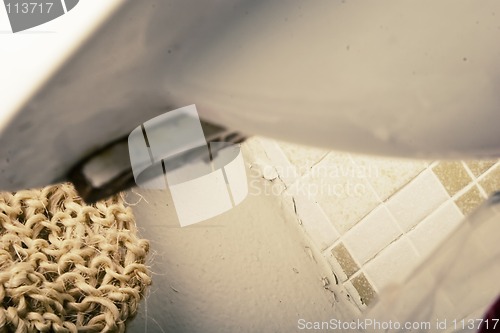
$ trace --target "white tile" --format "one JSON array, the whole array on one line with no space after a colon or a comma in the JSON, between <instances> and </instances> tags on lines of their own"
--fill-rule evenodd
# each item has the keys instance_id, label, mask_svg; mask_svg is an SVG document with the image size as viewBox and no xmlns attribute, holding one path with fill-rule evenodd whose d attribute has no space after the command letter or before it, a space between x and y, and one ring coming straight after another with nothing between
<instances>
[{"instance_id":1,"label":"white tile","mask_svg":"<svg viewBox=\"0 0 500 333\"><path fill-rule=\"evenodd\" d=\"M409 239L413 242L417 250L422 256L426 256L436 248L460 223L463 219L463 215L453 201L449 201L418 224L408 235Z\"/></svg>"},{"instance_id":2,"label":"white tile","mask_svg":"<svg viewBox=\"0 0 500 333\"><path fill-rule=\"evenodd\" d=\"M416 178L387 201L386 206L406 233L408 231L437 208L445 201L449 198L449 196L440 182L433 172L428 169L421 173Z\"/></svg>"},{"instance_id":3,"label":"white tile","mask_svg":"<svg viewBox=\"0 0 500 333\"><path fill-rule=\"evenodd\" d=\"M331 245L341 236L331 223L320 206L316 203L308 199L306 196L296 195L292 197L296 205L293 208L296 212L297 217L301 220L302 225L307 233L311 238L313 242L321 252Z\"/></svg>"},{"instance_id":4,"label":"white tile","mask_svg":"<svg viewBox=\"0 0 500 333\"><path fill-rule=\"evenodd\" d=\"M299 175L297 168L290 162L281 148L277 142L273 140L263 138L259 138L259 141L269 159L271 164L275 169L281 180L288 186L294 183L298 179Z\"/></svg>"},{"instance_id":5,"label":"white tile","mask_svg":"<svg viewBox=\"0 0 500 333\"><path fill-rule=\"evenodd\" d=\"M321 159L325 157L328 152L328 150L312 147L289 143L287 142L278 141L279 145L290 162L296 167L299 174L303 175L309 172L314 165L318 163Z\"/></svg>"},{"instance_id":6,"label":"white tile","mask_svg":"<svg viewBox=\"0 0 500 333\"><path fill-rule=\"evenodd\" d=\"M373 257L381 250L398 237L401 233L394 219L386 208L382 204L364 218L345 234L343 241L353 257L363 264L368 260Z\"/></svg>"},{"instance_id":7,"label":"white tile","mask_svg":"<svg viewBox=\"0 0 500 333\"><path fill-rule=\"evenodd\" d=\"M380 202L359 167L355 165L348 154L334 153L330 153L323 160L312 168L309 174L301 178L295 185L293 190L308 196L312 200L316 201L323 209L330 220L340 233L343 234L353 226L378 205Z\"/></svg>"},{"instance_id":8,"label":"white tile","mask_svg":"<svg viewBox=\"0 0 500 333\"><path fill-rule=\"evenodd\" d=\"M402 283L417 266L421 259L407 238L403 236L385 248L372 260L364 266L365 275L371 279L378 290L382 290L392 284L397 284Z\"/></svg>"},{"instance_id":9,"label":"white tile","mask_svg":"<svg viewBox=\"0 0 500 333\"><path fill-rule=\"evenodd\" d=\"M352 155L354 163L365 170L366 170L366 177L381 200L384 201L404 186L414 178L429 165L429 162L421 160L400 159L390 158L383 158L360 155Z\"/></svg>"}]
</instances>

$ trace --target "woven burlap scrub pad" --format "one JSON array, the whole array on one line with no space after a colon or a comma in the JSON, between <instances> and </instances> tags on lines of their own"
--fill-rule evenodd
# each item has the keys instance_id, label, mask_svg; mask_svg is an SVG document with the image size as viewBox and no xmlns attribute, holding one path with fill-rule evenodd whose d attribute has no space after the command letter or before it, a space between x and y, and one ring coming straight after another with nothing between
<instances>
[{"instance_id":1,"label":"woven burlap scrub pad","mask_svg":"<svg viewBox=\"0 0 500 333\"><path fill-rule=\"evenodd\" d=\"M133 215L130 208L124 206L123 200L117 197L88 206L78 197L71 184L62 184L39 189L0 194L0 332L125 332L126 321L135 315L146 288L151 282L150 273L145 263L149 247L148 241L138 237Z\"/></svg>"}]
</instances>

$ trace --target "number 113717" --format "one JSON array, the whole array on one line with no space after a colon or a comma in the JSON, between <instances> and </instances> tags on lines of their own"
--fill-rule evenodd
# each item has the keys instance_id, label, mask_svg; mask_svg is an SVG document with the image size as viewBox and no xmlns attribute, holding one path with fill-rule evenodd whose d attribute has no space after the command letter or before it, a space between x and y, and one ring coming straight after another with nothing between
<instances>
[{"instance_id":1,"label":"number 113717","mask_svg":"<svg viewBox=\"0 0 500 333\"><path fill-rule=\"evenodd\" d=\"M462 329L460 330L469 329L476 330L480 328L481 327L494 330L498 328L500 329L499 319L463 319L461 320L453 320L452 322L455 330L456 329Z\"/></svg>"},{"instance_id":2,"label":"number 113717","mask_svg":"<svg viewBox=\"0 0 500 333\"><path fill-rule=\"evenodd\" d=\"M14 3L16 4L7 3L6 6L8 14L33 14L37 13L42 14L46 14L50 13L50 11L54 3L50 2L41 3L29 2L25 2L21 3Z\"/></svg>"}]
</instances>

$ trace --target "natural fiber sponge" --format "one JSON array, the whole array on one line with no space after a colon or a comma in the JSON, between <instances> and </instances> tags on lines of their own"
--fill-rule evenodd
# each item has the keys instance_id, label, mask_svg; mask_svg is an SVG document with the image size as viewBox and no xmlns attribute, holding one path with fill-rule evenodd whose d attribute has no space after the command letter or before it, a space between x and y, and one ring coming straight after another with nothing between
<instances>
[{"instance_id":1,"label":"natural fiber sponge","mask_svg":"<svg viewBox=\"0 0 500 333\"><path fill-rule=\"evenodd\" d=\"M125 207L119 196L93 205L85 205L70 184L62 184L39 189L0 194L0 332L125 332L125 322L135 315L146 287L151 284L150 273L145 263L149 247L148 241L138 238L133 215L129 207Z\"/></svg>"}]
</instances>

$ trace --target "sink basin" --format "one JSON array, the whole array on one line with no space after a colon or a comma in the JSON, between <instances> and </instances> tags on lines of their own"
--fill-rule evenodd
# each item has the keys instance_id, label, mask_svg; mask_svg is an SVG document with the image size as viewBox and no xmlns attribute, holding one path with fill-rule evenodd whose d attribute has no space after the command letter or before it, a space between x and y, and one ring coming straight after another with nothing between
<instances>
[{"instance_id":1,"label":"sink basin","mask_svg":"<svg viewBox=\"0 0 500 333\"><path fill-rule=\"evenodd\" d=\"M149 0L145 1L116 1L116 7L79 45L45 82L15 110L0 135L0 168L6 176L1 178L0 187L7 190L38 186L63 179L68 169L84 156L118 138L127 136L135 127L153 117L181 106L196 104L202 118L250 135L256 134L334 149L391 156L431 158L476 158L500 156L499 108L500 68L500 2L485 0L480 3L462 0L425 1L411 2L384 0L362 4L354 1L236 1L229 4L222 2ZM83 3L71 11L76 16Z\"/></svg>"}]
</instances>

